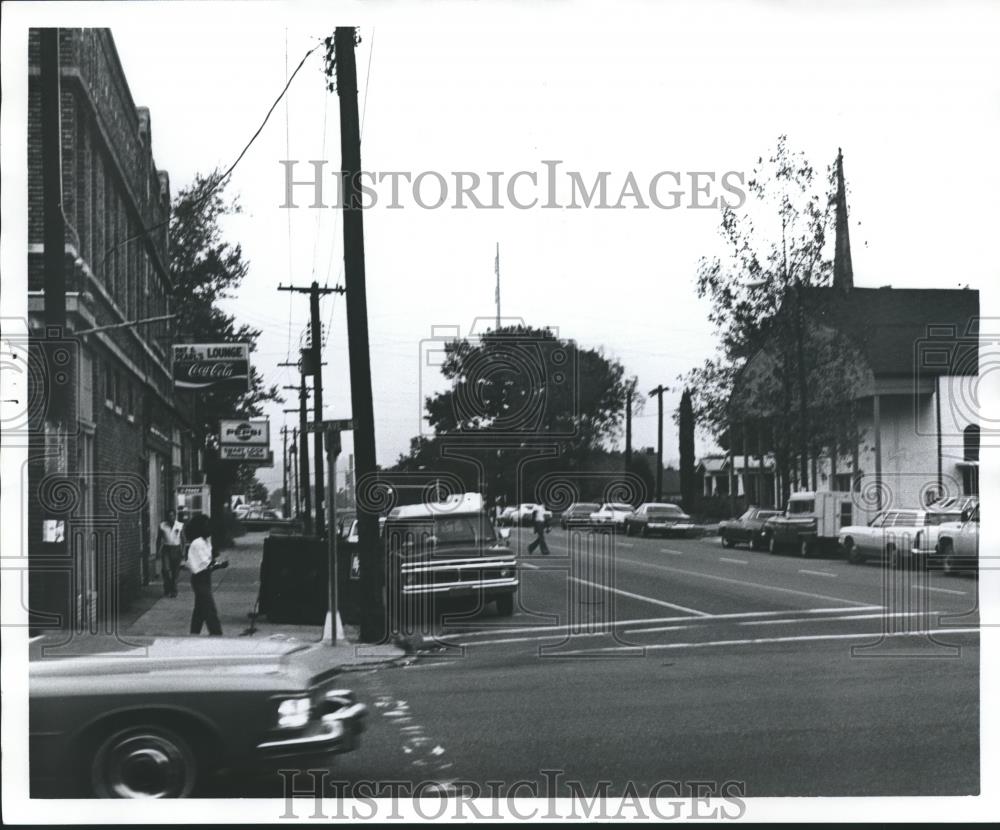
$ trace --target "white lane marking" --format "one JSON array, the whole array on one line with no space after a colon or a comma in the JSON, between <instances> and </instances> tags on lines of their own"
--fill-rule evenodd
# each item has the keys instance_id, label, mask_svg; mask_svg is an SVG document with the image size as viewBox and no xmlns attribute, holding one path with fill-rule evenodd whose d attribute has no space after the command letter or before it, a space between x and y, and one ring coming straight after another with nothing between
<instances>
[{"instance_id":1,"label":"white lane marking","mask_svg":"<svg viewBox=\"0 0 1000 830\"><path fill-rule=\"evenodd\" d=\"M828 572L824 572L805 569L799 569L798 572L803 574L820 576L827 577L837 577L837 573Z\"/></svg>"},{"instance_id":2,"label":"white lane marking","mask_svg":"<svg viewBox=\"0 0 1000 830\"><path fill-rule=\"evenodd\" d=\"M954 595L958 595L965 596L968 592L963 591L927 586L926 590L940 592ZM914 584L913 588L919 588L920 586Z\"/></svg>"},{"instance_id":3,"label":"white lane marking","mask_svg":"<svg viewBox=\"0 0 1000 830\"><path fill-rule=\"evenodd\" d=\"M833 613L842 613L846 610L842 607L829 608L774 610L767 611L739 612L710 615L699 618L698 622L781 616L796 614L814 615ZM557 637L571 629L580 627L576 624L536 626L464 632L456 632L454 636L465 638L486 637L499 635L544 632L552 632L551 637ZM635 626L679 622L691 622L691 616L678 617L637 618L618 621L617 626ZM876 611L883 607L878 605L871 605L856 609ZM450 636L445 633L440 637ZM519 638L525 640L534 638Z\"/></svg>"},{"instance_id":4,"label":"white lane marking","mask_svg":"<svg viewBox=\"0 0 1000 830\"><path fill-rule=\"evenodd\" d=\"M660 552L675 555L683 555L683 552L678 550L664 548L660 548Z\"/></svg>"},{"instance_id":5,"label":"white lane marking","mask_svg":"<svg viewBox=\"0 0 1000 830\"><path fill-rule=\"evenodd\" d=\"M619 558L618 561L629 564L693 576L701 578L763 589L773 591L797 595L860 606L868 606L864 602L805 591L752 582L744 579L736 579L710 574L680 569L658 564L641 562Z\"/></svg>"},{"instance_id":6,"label":"white lane marking","mask_svg":"<svg viewBox=\"0 0 1000 830\"><path fill-rule=\"evenodd\" d=\"M581 577L570 576L569 579L578 583L631 598L636 599L687 613L701 617L710 617L710 613L661 600L637 594L620 589L582 579Z\"/></svg>"},{"instance_id":7,"label":"white lane marking","mask_svg":"<svg viewBox=\"0 0 1000 830\"><path fill-rule=\"evenodd\" d=\"M752 645L831 640L868 639L885 637L920 636L954 633L964 634L969 633L979 634L979 628L949 628L944 629L934 629L917 632L894 632L888 633L876 632L818 635L806 635L738 640L657 644L642 646L647 651L689 648ZM600 652L634 650L637 646L617 646L594 649L584 649L562 652L563 656L576 654L585 655Z\"/></svg>"},{"instance_id":8,"label":"white lane marking","mask_svg":"<svg viewBox=\"0 0 1000 830\"><path fill-rule=\"evenodd\" d=\"M736 564L747 565L750 563L746 560L742 560L723 557L719 557L719 561L724 562Z\"/></svg>"},{"instance_id":9,"label":"white lane marking","mask_svg":"<svg viewBox=\"0 0 1000 830\"><path fill-rule=\"evenodd\" d=\"M927 616L927 612L899 612L889 613L884 612L871 614L852 614L840 616L819 617L816 621L843 621L877 619ZM759 620L738 622L737 625L745 626L758 625L773 625L811 622L811 620L793 619L786 620Z\"/></svg>"},{"instance_id":10,"label":"white lane marking","mask_svg":"<svg viewBox=\"0 0 1000 830\"><path fill-rule=\"evenodd\" d=\"M628 630L624 632L627 635L670 631L685 630L696 627L697 626L685 625L680 626L664 626L649 628L640 628Z\"/></svg>"}]
</instances>

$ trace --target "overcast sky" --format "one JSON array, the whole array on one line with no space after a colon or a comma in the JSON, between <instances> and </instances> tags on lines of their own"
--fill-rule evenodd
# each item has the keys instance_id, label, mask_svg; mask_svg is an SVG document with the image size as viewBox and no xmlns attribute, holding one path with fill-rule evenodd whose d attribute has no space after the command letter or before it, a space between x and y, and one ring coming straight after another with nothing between
<instances>
[{"instance_id":1,"label":"overcast sky","mask_svg":"<svg viewBox=\"0 0 1000 830\"><path fill-rule=\"evenodd\" d=\"M169 172L175 193L198 173L231 164L304 54L339 24L360 23L362 41L357 50L365 170L386 171L534 172L544 177L543 160L558 160L589 182L606 170L613 201L630 170L644 187L658 171L747 171L783 132L817 167L825 169L842 146L849 188L855 281L860 286L973 287L992 292L997 273L994 245L1000 123L996 17L985 4L891 5L834 12L768 3L675 5L668 15L645 5L603 22L591 5L559 4L529 15L507 7L451 4L407 10L375 3L338 18L328 6L267 4L107 4L32 15L15 6L17 22L110 26L136 103L150 108L156 164ZM457 326L465 334L477 318L494 316L494 247L500 242L503 314L559 333L621 360L643 391L668 383L712 354L715 339L693 285L698 258L720 250L717 209L543 210L420 209L404 187L403 210L375 207L364 215L378 460L391 464L421 428L422 397L442 384L420 361L434 326ZM325 89L321 50L311 56L231 180L245 212L226 223L227 238L241 245L252 267L229 311L262 330L255 361L269 383L297 383L296 371L275 366L295 354L308 313L308 297L277 292L277 284L342 283L341 224L337 209L310 210L308 193L297 190L298 211L285 210L282 159L299 159L299 179L310 175L309 158L340 162L337 98ZM350 416L344 301L324 298L327 418ZM655 445L656 402L649 402L633 428L636 447ZM667 418L664 458L677 459L677 431ZM297 424L276 405L269 411L275 440L281 423ZM280 463L260 476L271 487L281 479ZM664 402L672 412L680 393L669 393Z\"/></svg>"}]
</instances>

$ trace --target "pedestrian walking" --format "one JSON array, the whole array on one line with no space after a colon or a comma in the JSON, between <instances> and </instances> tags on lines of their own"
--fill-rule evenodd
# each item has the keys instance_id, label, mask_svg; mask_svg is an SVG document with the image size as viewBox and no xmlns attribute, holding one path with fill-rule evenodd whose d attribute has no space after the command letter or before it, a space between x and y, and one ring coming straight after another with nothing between
<instances>
[{"instance_id":1,"label":"pedestrian walking","mask_svg":"<svg viewBox=\"0 0 1000 830\"><path fill-rule=\"evenodd\" d=\"M212 547L209 538L211 531L209 518L205 514L199 513L193 516L186 527L186 534L190 540L187 555L187 566L191 573L191 583L194 596L194 607L191 618L190 633L194 635L200 634L203 626L207 626L210 635L223 635L212 591L211 578L213 567Z\"/></svg>"},{"instance_id":2,"label":"pedestrian walking","mask_svg":"<svg viewBox=\"0 0 1000 830\"><path fill-rule=\"evenodd\" d=\"M536 537L534 541L529 544L528 549L529 554L533 554L536 548L541 548L542 555L549 556L549 550L546 542L545 535L548 531L545 518L545 509L543 504L536 504L533 509L532 514L533 526Z\"/></svg>"},{"instance_id":3,"label":"pedestrian walking","mask_svg":"<svg viewBox=\"0 0 1000 830\"><path fill-rule=\"evenodd\" d=\"M178 597L177 582L181 562L183 558L183 523L176 518L175 510L167 510L166 519L160 523L158 531L158 546L164 596L174 598Z\"/></svg>"}]
</instances>

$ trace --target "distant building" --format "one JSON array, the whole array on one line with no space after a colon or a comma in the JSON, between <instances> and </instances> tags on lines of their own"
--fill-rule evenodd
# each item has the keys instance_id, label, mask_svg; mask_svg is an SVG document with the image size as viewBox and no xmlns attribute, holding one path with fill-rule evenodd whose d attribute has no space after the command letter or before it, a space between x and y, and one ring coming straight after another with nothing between
<instances>
[{"instance_id":1,"label":"distant building","mask_svg":"<svg viewBox=\"0 0 1000 830\"><path fill-rule=\"evenodd\" d=\"M860 439L848 454L831 453L828 448L811 448L805 480L800 482L798 468L775 489L834 489L855 492L858 506L869 513L890 507L921 507L941 496L977 495L980 427L976 393L979 337L979 292L966 289L925 289L861 288L854 286L847 227L842 162L838 156L837 241L832 286L802 288L798 299L790 296L788 304L801 303L801 314L811 335L825 338L831 350L849 347L856 355L851 390L859 409ZM767 344L744 366L732 395L737 399L780 369ZM733 438L749 434L749 471L767 450L768 412L761 412L756 420L733 423ZM739 448L731 461L703 458L706 493L727 491L729 472L726 464L740 465L743 456ZM823 417L823 412L810 412L809 418Z\"/></svg>"},{"instance_id":2,"label":"distant building","mask_svg":"<svg viewBox=\"0 0 1000 830\"><path fill-rule=\"evenodd\" d=\"M60 337L68 345L65 382L53 385L53 377L33 377L33 393L42 405L33 413L28 540L30 556L64 557L67 568L58 573L31 566L31 611L57 613L63 626L106 623L137 594L143 581L151 578L157 527L167 509L174 485L194 480L201 465L187 418L173 393L169 357L171 329L166 323L105 327L169 314L172 286L168 268L170 193L168 175L156 168L151 151L150 111L135 106L109 29L59 29L62 212L65 220L66 329L63 333L46 331L43 321L43 173L39 30L29 34L28 183L29 246L27 251L29 327L38 342ZM57 391L63 395L62 423L55 423L47 405Z\"/></svg>"},{"instance_id":3,"label":"distant building","mask_svg":"<svg viewBox=\"0 0 1000 830\"><path fill-rule=\"evenodd\" d=\"M715 454L704 456L697 462L695 470L701 485L700 493L704 497L729 497L732 492L740 500L739 505L773 506L779 503L774 472L774 459L771 455L744 460L743 455L734 455L731 461L728 455Z\"/></svg>"}]
</instances>

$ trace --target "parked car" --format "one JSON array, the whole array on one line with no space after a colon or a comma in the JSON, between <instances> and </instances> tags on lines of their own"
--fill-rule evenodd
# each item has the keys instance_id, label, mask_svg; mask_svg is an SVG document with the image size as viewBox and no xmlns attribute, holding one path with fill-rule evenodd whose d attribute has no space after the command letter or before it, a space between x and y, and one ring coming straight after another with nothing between
<instances>
[{"instance_id":1,"label":"parked car","mask_svg":"<svg viewBox=\"0 0 1000 830\"><path fill-rule=\"evenodd\" d=\"M941 525L937 548L931 563L938 565L946 573L977 573L979 568L979 540L980 508L977 506L971 510L964 511L961 521Z\"/></svg>"},{"instance_id":2,"label":"parked car","mask_svg":"<svg viewBox=\"0 0 1000 830\"><path fill-rule=\"evenodd\" d=\"M397 611L409 603L429 602L436 598L460 598L477 597L483 605L494 602L500 616L512 616L519 581L516 558L508 543L509 530L496 531L486 511L480 493L469 493L454 496L442 505L420 504L393 508L383 532L387 565L387 591Z\"/></svg>"},{"instance_id":3,"label":"parked car","mask_svg":"<svg viewBox=\"0 0 1000 830\"><path fill-rule=\"evenodd\" d=\"M624 529L625 519L632 514L634 509L629 503L603 503L598 510L590 514L591 525L596 529L609 529L620 530Z\"/></svg>"},{"instance_id":4,"label":"parked car","mask_svg":"<svg viewBox=\"0 0 1000 830\"><path fill-rule=\"evenodd\" d=\"M560 518L560 526L565 530L571 527L585 527L590 525L590 515L600 509L600 504L579 502L571 504L562 514Z\"/></svg>"},{"instance_id":5,"label":"parked car","mask_svg":"<svg viewBox=\"0 0 1000 830\"><path fill-rule=\"evenodd\" d=\"M328 650L319 645L292 640L177 637L138 637L86 636L66 640L64 635L50 634L31 640L29 650L29 746L32 797L58 796L112 798L185 797L195 795L214 774L226 770L236 774L327 765L332 755L355 749L365 725L366 707L331 674Z\"/></svg>"},{"instance_id":6,"label":"parked car","mask_svg":"<svg viewBox=\"0 0 1000 830\"><path fill-rule=\"evenodd\" d=\"M842 528L838 536L839 545L851 563L860 563L871 558L884 559L894 567L898 567L911 554L920 553L916 550L921 544L918 537L926 529L959 519L962 511L920 510L888 510L880 512L866 525L850 525Z\"/></svg>"},{"instance_id":7,"label":"parked car","mask_svg":"<svg viewBox=\"0 0 1000 830\"><path fill-rule=\"evenodd\" d=\"M839 491L801 491L791 495L784 514L767 519L764 530L770 552L775 553L782 548L793 547L803 558L811 555L814 551L831 549L837 544L840 528L852 524L854 504L850 493Z\"/></svg>"},{"instance_id":8,"label":"parked car","mask_svg":"<svg viewBox=\"0 0 1000 830\"><path fill-rule=\"evenodd\" d=\"M782 512L776 509L767 509L751 506L739 518L727 520L720 522L720 533L722 545L726 547L731 547L736 544L748 544L751 549L760 549L767 546L767 535L765 531L765 524L770 518L781 516Z\"/></svg>"},{"instance_id":9,"label":"parked car","mask_svg":"<svg viewBox=\"0 0 1000 830\"><path fill-rule=\"evenodd\" d=\"M277 510L266 508L250 508L243 516L240 521L244 528L249 531L267 530L293 524L296 520L283 518Z\"/></svg>"},{"instance_id":10,"label":"parked car","mask_svg":"<svg viewBox=\"0 0 1000 830\"><path fill-rule=\"evenodd\" d=\"M646 536L656 533L678 535L692 535L698 531L698 527L692 523L691 517L678 506L671 503L644 503L624 519L624 527L626 535L630 536L635 535Z\"/></svg>"}]
</instances>

